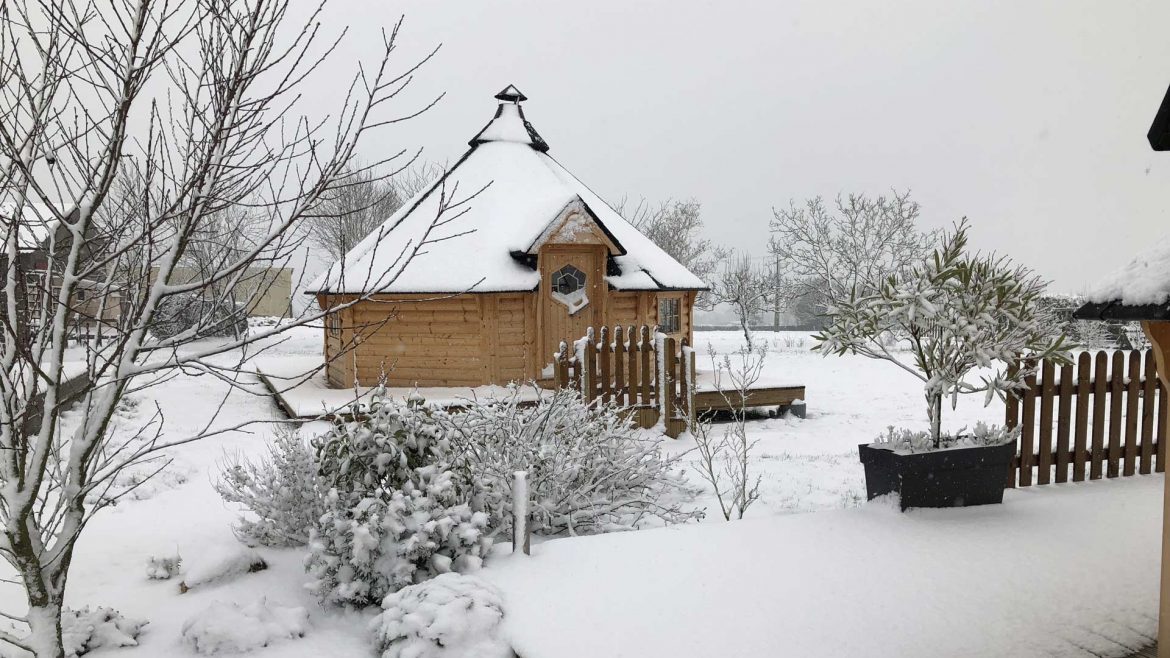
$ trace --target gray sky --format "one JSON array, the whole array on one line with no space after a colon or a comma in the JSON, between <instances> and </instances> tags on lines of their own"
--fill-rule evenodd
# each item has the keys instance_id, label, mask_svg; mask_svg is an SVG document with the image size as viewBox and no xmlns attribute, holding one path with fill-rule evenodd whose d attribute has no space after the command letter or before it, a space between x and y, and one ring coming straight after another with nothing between
<instances>
[{"instance_id":1,"label":"gray sky","mask_svg":"<svg viewBox=\"0 0 1170 658\"><path fill-rule=\"evenodd\" d=\"M1170 79L1170 3L1140 2L733 2L669 1L517 2L334 0L325 17L326 27L351 31L309 101L323 110L334 106L342 75L360 58L375 59L380 29L406 13L400 67L441 41L442 48L398 106L403 111L444 90L447 97L427 115L373 137L362 148L367 160L403 147L423 146L429 160L455 159L495 110L494 92L513 82L529 97L525 113L552 147L550 153L604 197L695 197L701 201L710 238L762 255L772 206L819 194L910 188L923 207L923 225L938 228L966 214L972 221L974 246L1006 252L1054 281L1055 290L1075 292L1122 264L1154 234L1168 233L1170 155L1151 152L1144 135Z\"/></svg>"}]
</instances>

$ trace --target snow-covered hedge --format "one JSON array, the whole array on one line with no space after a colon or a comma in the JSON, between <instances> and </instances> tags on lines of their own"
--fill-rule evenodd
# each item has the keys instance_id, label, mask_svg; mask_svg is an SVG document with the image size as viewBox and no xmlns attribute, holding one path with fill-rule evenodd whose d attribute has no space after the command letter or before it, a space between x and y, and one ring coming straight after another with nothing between
<instances>
[{"instance_id":1,"label":"snow-covered hedge","mask_svg":"<svg viewBox=\"0 0 1170 658\"><path fill-rule=\"evenodd\" d=\"M497 589L476 577L451 573L441 575L429 581L407 587L385 598L381 606L386 610L371 623L376 647L382 658L512 658L516 655L500 633L504 612L501 596Z\"/></svg>"},{"instance_id":2,"label":"snow-covered hedge","mask_svg":"<svg viewBox=\"0 0 1170 658\"><path fill-rule=\"evenodd\" d=\"M275 642L303 637L307 630L308 612L304 607L285 607L273 604L262 598L246 607L235 603L215 602L185 622L181 631L182 640L197 653L209 655L241 653L268 646Z\"/></svg>"},{"instance_id":3,"label":"snow-covered hedge","mask_svg":"<svg viewBox=\"0 0 1170 658\"><path fill-rule=\"evenodd\" d=\"M99 607L92 609L85 607L79 610L64 609L61 618L62 638L65 654L69 658L84 655L96 649L134 646L138 644L136 639L148 621L127 618L117 611L107 607Z\"/></svg>"},{"instance_id":4,"label":"snow-covered hedge","mask_svg":"<svg viewBox=\"0 0 1170 658\"><path fill-rule=\"evenodd\" d=\"M246 543L270 546L295 546L308 544L310 530L325 512L325 496L327 488L318 473L318 467L312 450L296 431L282 426L277 432L266 458L254 462L234 456L226 459L222 479L216 483L216 490L226 502L239 504L256 516L241 516L235 528L237 536Z\"/></svg>"},{"instance_id":5,"label":"snow-covered hedge","mask_svg":"<svg viewBox=\"0 0 1170 658\"><path fill-rule=\"evenodd\" d=\"M246 310L242 305L223 300L205 300L194 294L185 293L168 296L161 300L150 328L151 333L155 338L164 339L169 338L199 325L198 337L227 336L241 336L247 334L248 322Z\"/></svg>"},{"instance_id":6,"label":"snow-covered hedge","mask_svg":"<svg viewBox=\"0 0 1170 658\"><path fill-rule=\"evenodd\" d=\"M450 445L445 437L444 414L420 404L400 405L378 390L371 397L364 420L335 423L331 432L313 441L322 473L331 487L326 499L326 511L315 526L306 565L311 578L310 589L326 602L361 605L376 604L389 593L441 573L478 569L492 544L488 515L472 504L471 490L448 470Z\"/></svg>"},{"instance_id":7,"label":"snow-covered hedge","mask_svg":"<svg viewBox=\"0 0 1170 658\"><path fill-rule=\"evenodd\" d=\"M641 432L619 414L617 406L599 403L586 404L578 393L568 389L545 395L534 405L527 404L515 386L510 397L469 406L466 411L446 417L461 477L472 483L495 527L511 527L511 484L514 471L527 470L533 533L594 533L637 528L648 522L675 523L694 519L702 514L684 509L693 494L682 472L683 465L678 457L664 457L660 450L661 438Z\"/></svg>"}]
</instances>

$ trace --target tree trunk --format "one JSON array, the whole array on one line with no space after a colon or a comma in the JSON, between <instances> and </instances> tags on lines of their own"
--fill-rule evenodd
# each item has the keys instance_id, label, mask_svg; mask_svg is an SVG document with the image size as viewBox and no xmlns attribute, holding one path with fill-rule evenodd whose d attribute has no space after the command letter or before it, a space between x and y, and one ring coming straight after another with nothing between
<instances>
[{"instance_id":1,"label":"tree trunk","mask_svg":"<svg viewBox=\"0 0 1170 658\"><path fill-rule=\"evenodd\" d=\"M942 403L942 397L941 393L927 393L928 409L928 413L930 420L930 424L931 438L935 449L939 449L941 442L941 425Z\"/></svg>"},{"instance_id":2,"label":"tree trunk","mask_svg":"<svg viewBox=\"0 0 1170 658\"><path fill-rule=\"evenodd\" d=\"M28 640L28 644L33 650L35 658L64 658L64 652L62 640L61 621L62 605L60 601L48 600L42 603L36 604L30 603L27 619L31 631Z\"/></svg>"}]
</instances>

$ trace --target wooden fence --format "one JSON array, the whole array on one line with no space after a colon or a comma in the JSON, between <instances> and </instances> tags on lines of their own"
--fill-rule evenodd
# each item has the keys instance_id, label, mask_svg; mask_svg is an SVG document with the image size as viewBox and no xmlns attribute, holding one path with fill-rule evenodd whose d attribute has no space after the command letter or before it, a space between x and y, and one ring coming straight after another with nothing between
<instances>
[{"instance_id":1,"label":"wooden fence","mask_svg":"<svg viewBox=\"0 0 1170 658\"><path fill-rule=\"evenodd\" d=\"M642 427L652 427L662 419L669 437L677 437L694 417L692 396L695 373L695 358L686 341L656 333L646 326L619 328L602 327L598 333L590 328L586 336L572 343L563 342L554 364L555 383L558 388L571 387L581 391L588 402L598 399L628 408L636 423ZM660 346L665 358L660 360L658 352Z\"/></svg>"},{"instance_id":2,"label":"wooden fence","mask_svg":"<svg viewBox=\"0 0 1170 658\"><path fill-rule=\"evenodd\" d=\"M1157 377L1154 356L1150 350L1081 353L1075 365L1057 366L1047 360L1041 365L1039 381L1034 374L1025 379L1028 387L1019 397L1009 396L1006 408L1006 426L1020 428L1018 457L1014 459L1008 477L1009 487L1096 479L1164 471L1166 458L1167 394Z\"/></svg>"}]
</instances>

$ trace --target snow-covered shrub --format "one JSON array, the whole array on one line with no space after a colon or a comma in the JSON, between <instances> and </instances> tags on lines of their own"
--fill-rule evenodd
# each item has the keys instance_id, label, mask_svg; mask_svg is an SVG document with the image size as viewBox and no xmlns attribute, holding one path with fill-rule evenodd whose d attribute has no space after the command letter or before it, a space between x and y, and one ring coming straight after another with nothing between
<instances>
[{"instance_id":1,"label":"snow-covered shrub","mask_svg":"<svg viewBox=\"0 0 1170 658\"><path fill-rule=\"evenodd\" d=\"M450 573L419 584L410 586L386 597L382 603L384 611L371 624L380 658L514 658L515 654L502 635L501 626L504 614L501 595L495 587L475 577Z\"/></svg>"},{"instance_id":2,"label":"snow-covered shrub","mask_svg":"<svg viewBox=\"0 0 1170 658\"><path fill-rule=\"evenodd\" d=\"M132 646L137 646L137 638L147 621L127 618L117 611L107 607L98 607L92 609L85 607L79 610L64 609L61 618L62 638L65 654L69 658L84 655L96 649Z\"/></svg>"},{"instance_id":3,"label":"snow-covered shrub","mask_svg":"<svg viewBox=\"0 0 1170 658\"><path fill-rule=\"evenodd\" d=\"M186 621L181 630L182 640L196 652L208 655L245 652L267 646L277 641L303 637L307 630L308 612L304 607L285 607L272 604L262 598L246 607L235 603L216 602Z\"/></svg>"},{"instance_id":4,"label":"snow-covered shrub","mask_svg":"<svg viewBox=\"0 0 1170 658\"><path fill-rule=\"evenodd\" d=\"M148 558L146 568L146 574L149 579L156 580L167 580L178 575L181 571L182 559L177 550L164 555L153 555Z\"/></svg>"},{"instance_id":5,"label":"snow-covered shrub","mask_svg":"<svg viewBox=\"0 0 1170 658\"><path fill-rule=\"evenodd\" d=\"M990 426L979 420L971 431L962 429L952 434L942 434L937 447L929 432L925 431L917 431L889 426L884 434L879 435L873 445L880 445L899 452L922 452L940 449L1002 445L1007 442L1017 440L1020 428L1011 429L996 425Z\"/></svg>"},{"instance_id":6,"label":"snow-covered shrub","mask_svg":"<svg viewBox=\"0 0 1170 658\"><path fill-rule=\"evenodd\" d=\"M295 430L280 426L265 458L255 462L230 455L225 461L222 478L214 487L226 502L240 504L257 518L242 515L235 526L236 535L247 545L295 546L308 544L310 530L325 511L325 496L327 488L318 473L318 467L312 449Z\"/></svg>"},{"instance_id":7,"label":"snow-covered shrub","mask_svg":"<svg viewBox=\"0 0 1170 658\"><path fill-rule=\"evenodd\" d=\"M245 574L258 572L268 569L267 561L253 549L244 549L227 552L214 553L204 556L189 568L185 578L179 585L182 592L211 583L219 582L235 578Z\"/></svg>"},{"instance_id":8,"label":"snow-covered shrub","mask_svg":"<svg viewBox=\"0 0 1170 658\"><path fill-rule=\"evenodd\" d=\"M1064 337L1054 326L1039 300L1047 284L1025 267L1013 265L1007 257L966 253L967 226L964 220L943 237L939 247L928 258L887 278L875 291L858 291L828 309L829 326L814 337L819 343L813 348L827 355L852 353L893 362L923 381L932 443L941 446L942 399L950 397L955 404L960 393L986 392L986 403L1025 387L1024 378L1036 370L1030 367L1012 371L1008 366L1023 357L1069 363ZM908 346L909 359L901 359L881 342L886 335L901 336ZM976 367L993 370L976 383L967 377Z\"/></svg>"},{"instance_id":9,"label":"snow-covered shrub","mask_svg":"<svg viewBox=\"0 0 1170 658\"><path fill-rule=\"evenodd\" d=\"M360 420L334 423L332 431L314 441L322 474L332 486L326 498L326 510L315 527L306 566L311 578L310 589L325 601L353 605L374 605L390 592L449 571L470 571L479 567L491 546L490 517L472 505L470 488L449 471L449 446L441 420L446 414L420 404L399 405L378 389L370 398L368 416Z\"/></svg>"},{"instance_id":10,"label":"snow-covered shrub","mask_svg":"<svg viewBox=\"0 0 1170 658\"><path fill-rule=\"evenodd\" d=\"M536 404L529 404L515 385L508 396L469 406L464 412L444 418L452 429L450 436L456 456L454 462L464 480L471 482L496 527L511 527L511 483L514 471L527 470L533 532L548 534L602 532L637 528L649 520L668 523L684 522L702 514L684 510L684 503L694 494L687 486L679 457L665 457L660 450L661 437L642 433L620 415L618 407L598 401L587 405L576 391L564 390L544 394Z\"/></svg>"},{"instance_id":11,"label":"snow-covered shrub","mask_svg":"<svg viewBox=\"0 0 1170 658\"><path fill-rule=\"evenodd\" d=\"M216 300L204 299L193 293L180 293L163 298L159 303L154 320L151 325L151 333L155 338L166 339L198 326L197 337L232 336L241 336L247 334L248 324L246 309L242 305L226 300Z\"/></svg>"}]
</instances>

